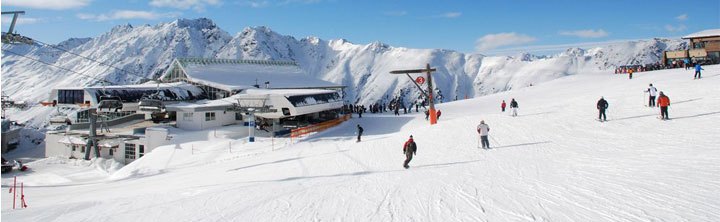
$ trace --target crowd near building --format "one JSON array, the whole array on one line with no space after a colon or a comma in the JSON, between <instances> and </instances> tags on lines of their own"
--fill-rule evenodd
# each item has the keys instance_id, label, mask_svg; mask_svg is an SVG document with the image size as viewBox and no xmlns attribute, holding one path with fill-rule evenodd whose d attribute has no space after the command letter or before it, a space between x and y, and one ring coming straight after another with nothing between
<instances>
[{"instance_id":1,"label":"crowd near building","mask_svg":"<svg viewBox=\"0 0 720 222\"><path fill-rule=\"evenodd\" d=\"M664 54L662 63L673 68L678 68L687 66L691 66L696 63L705 64L716 64L720 63L720 29L711 29L693 33L681 38L688 40L688 49L672 51L666 51Z\"/></svg>"}]
</instances>

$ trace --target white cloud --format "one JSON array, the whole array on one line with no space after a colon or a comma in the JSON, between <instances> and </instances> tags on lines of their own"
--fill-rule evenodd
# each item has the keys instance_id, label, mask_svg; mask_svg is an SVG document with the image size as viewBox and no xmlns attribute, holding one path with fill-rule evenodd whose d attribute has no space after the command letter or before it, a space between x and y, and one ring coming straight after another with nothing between
<instances>
[{"instance_id":1,"label":"white cloud","mask_svg":"<svg viewBox=\"0 0 720 222\"><path fill-rule=\"evenodd\" d=\"M445 18L456 18L461 16L463 14L460 12L446 12L448 13L444 13L436 16L434 17Z\"/></svg>"},{"instance_id":2,"label":"white cloud","mask_svg":"<svg viewBox=\"0 0 720 222\"><path fill-rule=\"evenodd\" d=\"M243 1L237 2L239 5L248 6L254 8L261 8L266 7L271 5L270 1L266 0L247 0Z\"/></svg>"},{"instance_id":3,"label":"white cloud","mask_svg":"<svg viewBox=\"0 0 720 222\"><path fill-rule=\"evenodd\" d=\"M686 30L686 26L683 24L682 24L675 26L668 24L669 25L665 25L665 29L670 32L680 32Z\"/></svg>"},{"instance_id":4,"label":"white cloud","mask_svg":"<svg viewBox=\"0 0 720 222\"><path fill-rule=\"evenodd\" d=\"M406 11L387 11L383 13L384 15L389 16L404 16L408 14L408 12Z\"/></svg>"},{"instance_id":5,"label":"white cloud","mask_svg":"<svg viewBox=\"0 0 720 222\"><path fill-rule=\"evenodd\" d=\"M608 36L607 32L601 29L596 30L590 29L586 30L582 30L568 31L560 31L559 34L561 35L574 36L582 38L599 38Z\"/></svg>"},{"instance_id":6,"label":"white cloud","mask_svg":"<svg viewBox=\"0 0 720 222\"><path fill-rule=\"evenodd\" d=\"M482 37L476 40L476 50L480 52L489 50L497 48L504 46L517 45L521 45L529 43L536 41L536 38L522 34L513 33L505 33L489 34Z\"/></svg>"},{"instance_id":7,"label":"white cloud","mask_svg":"<svg viewBox=\"0 0 720 222\"><path fill-rule=\"evenodd\" d=\"M688 15L687 14L684 14L680 15L674 18L677 19L679 21L684 21L688 19Z\"/></svg>"},{"instance_id":8,"label":"white cloud","mask_svg":"<svg viewBox=\"0 0 720 222\"><path fill-rule=\"evenodd\" d=\"M30 8L37 9L63 10L68 9L80 8L88 5L92 0L3 0L2 4L6 6L13 6Z\"/></svg>"},{"instance_id":9,"label":"white cloud","mask_svg":"<svg viewBox=\"0 0 720 222\"><path fill-rule=\"evenodd\" d=\"M23 17L22 15L17 19L16 24L17 25L21 25L21 24L25 25L30 24L35 24L43 21L43 19L37 18L27 17ZM2 24L5 25L10 25L12 21L12 15L3 15L2 18Z\"/></svg>"},{"instance_id":10,"label":"white cloud","mask_svg":"<svg viewBox=\"0 0 720 222\"><path fill-rule=\"evenodd\" d=\"M80 13L76 15L79 18L85 20L105 21L110 20L128 20L133 19L154 20L162 18L173 18L179 16L180 13L175 12L163 13L159 13L148 11L121 10L120 10L109 13L103 14L94 14Z\"/></svg>"},{"instance_id":11,"label":"white cloud","mask_svg":"<svg viewBox=\"0 0 720 222\"><path fill-rule=\"evenodd\" d=\"M211 6L218 6L222 4L222 0L151 0L149 4L156 7L166 7L180 9L184 10L189 9L193 9L197 11L204 11L206 6L210 5Z\"/></svg>"}]
</instances>

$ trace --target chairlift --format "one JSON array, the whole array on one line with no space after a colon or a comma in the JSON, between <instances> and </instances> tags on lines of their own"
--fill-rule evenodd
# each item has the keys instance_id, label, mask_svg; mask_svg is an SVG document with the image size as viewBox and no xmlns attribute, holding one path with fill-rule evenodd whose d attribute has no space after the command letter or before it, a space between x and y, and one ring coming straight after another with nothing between
<instances>
[{"instance_id":1,"label":"chairlift","mask_svg":"<svg viewBox=\"0 0 720 222\"><path fill-rule=\"evenodd\" d=\"M148 98L146 99L141 99L138 105L140 111L156 113L154 112L162 112L165 108L163 103L161 100Z\"/></svg>"},{"instance_id":2,"label":"chairlift","mask_svg":"<svg viewBox=\"0 0 720 222\"><path fill-rule=\"evenodd\" d=\"M156 91L154 94L143 96L138 104L138 107L140 111L155 113L159 113L164 111L165 107L164 104L161 99L159 82L158 82Z\"/></svg>"},{"instance_id":3,"label":"chairlift","mask_svg":"<svg viewBox=\"0 0 720 222\"><path fill-rule=\"evenodd\" d=\"M100 112L105 108L109 110L107 112L114 110L114 112L117 112L123 108L123 104L121 98L118 96L100 96L100 98L97 107L97 111Z\"/></svg>"}]
</instances>

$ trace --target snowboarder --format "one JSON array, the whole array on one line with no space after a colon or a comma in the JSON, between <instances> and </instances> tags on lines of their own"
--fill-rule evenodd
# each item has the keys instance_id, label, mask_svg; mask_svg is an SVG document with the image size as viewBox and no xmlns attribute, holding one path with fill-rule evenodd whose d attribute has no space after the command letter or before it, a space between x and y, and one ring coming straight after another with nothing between
<instances>
[{"instance_id":1,"label":"snowboarder","mask_svg":"<svg viewBox=\"0 0 720 222\"><path fill-rule=\"evenodd\" d=\"M486 124L485 124L484 120L481 120L480 124L477 127L477 131L480 136L483 150L484 149L490 149L489 141L488 138L488 134L490 129L488 125Z\"/></svg>"},{"instance_id":2,"label":"snowboarder","mask_svg":"<svg viewBox=\"0 0 720 222\"><path fill-rule=\"evenodd\" d=\"M670 104L670 102L669 97L668 97L661 91L660 90L659 96L657 100L657 104L660 108L661 112L661 118L659 119L665 120L669 120L668 108Z\"/></svg>"},{"instance_id":3,"label":"snowboarder","mask_svg":"<svg viewBox=\"0 0 720 222\"><path fill-rule=\"evenodd\" d=\"M704 70L698 62L695 66L695 74L694 79L700 79L701 77L701 70Z\"/></svg>"},{"instance_id":4,"label":"snowboarder","mask_svg":"<svg viewBox=\"0 0 720 222\"><path fill-rule=\"evenodd\" d=\"M396 102L394 109L394 114L397 116L401 115L399 113L399 106Z\"/></svg>"},{"instance_id":5,"label":"snowboarder","mask_svg":"<svg viewBox=\"0 0 720 222\"><path fill-rule=\"evenodd\" d=\"M360 142L361 141L361 137L364 130L358 123L357 125L357 131L358 129L357 134L358 134L357 138L357 142Z\"/></svg>"},{"instance_id":6,"label":"snowboarder","mask_svg":"<svg viewBox=\"0 0 720 222\"><path fill-rule=\"evenodd\" d=\"M606 114L605 112L606 110L609 106L608 102L602 97L601 98L597 103L597 108L599 111L599 113L598 120L602 122L602 121L606 121Z\"/></svg>"},{"instance_id":7,"label":"snowboarder","mask_svg":"<svg viewBox=\"0 0 720 222\"><path fill-rule=\"evenodd\" d=\"M629 68L628 71L629 79L632 79L633 69L634 68Z\"/></svg>"},{"instance_id":8,"label":"snowboarder","mask_svg":"<svg viewBox=\"0 0 720 222\"><path fill-rule=\"evenodd\" d=\"M403 147L403 152L406 156L406 160L404 162L404 168L408 169L409 167L409 163L412 159L413 155L416 155L417 146L413 139L413 137L411 134L409 140L406 141Z\"/></svg>"},{"instance_id":9,"label":"snowboarder","mask_svg":"<svg viewBox=\"0 0 720 222\"><path fill-rule=\"evenodd\" d=\"M429 111L427 110L424 111L426 118L427 121L429 118Z\"/></svg>"},{"instance_id":10,"label":"snowboarder","mask_svg":"<svg viewBox=\"0 0 720 222\"><path fill-rule=\"evenodd\" d=\"M654 84L649 84L649 88L644 92L648 92L649 94L649 102L648 106L650 107L654 107L655 105L655 99L657 95L657 89L652 85Z\"/></svg>"},{"instance_id":11,"label":"snowboarder","mask_svg":"<svg viewBox=\"0 0 720 222\"><path fill-rule=\"evenodd\" d=\"M504 112L506 107L506 103L504 99L501 104L501 108L502 112Z\"/></svg>"},{"instance_id":12,"label":"snowboarder","mask_svg":"<svg viewBox=\"0 0 720 222\"><path fill-rule=\"evenodd\" d=\"M512 116L516 117L517 115L517 110L519 107L517 102L513 97L510 104L510 107L512 111Z\"/></svg>"},{"instance_id":13,"label":"snowboarder","mask_svg":"<svg viewBox=\"0 0 720 222\"><path fill-rule=\"evenodd\" d=\"M363 111L364 110L360 109L359 108L358 113L359 118L362 118L362 115Z\"/></svg>"},{"instance_id":14,"label":"snowboarder","mask_svg":"<svg viewBox=\"0 0 720 222\"><path fill-rule=\"evenodd\" d=\"M441 115L441 111L439 109L437 112L437 117L438 121Z\"/></svg>"}]
</instances>

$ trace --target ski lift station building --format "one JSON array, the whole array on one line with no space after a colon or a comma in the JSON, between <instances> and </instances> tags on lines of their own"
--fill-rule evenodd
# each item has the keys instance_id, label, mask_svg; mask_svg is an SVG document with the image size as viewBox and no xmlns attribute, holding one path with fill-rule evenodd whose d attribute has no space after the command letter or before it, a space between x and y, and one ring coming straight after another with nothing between
<instances>
[{"instance_id":1,"label":"ski lift station building","mask_svg":"<svg viewBox=\"0 0 720 222\"><path fill-rule=\"evenodd\" d=\"M224 125L234 124L238 121L242 121L248 112L255 112L255 116L259 117L259 125L268 127L272 123L291 128L337 118L343 105L342 92L344 86L314 78L303 72L295 62L281 61L237 60L227 59L182 58L174 60L170 67L159 79L164 82L186 82L201 88L210 100L190 103L186 102L168 105L166 110L177 113L177 127L185 129L202 129Z\"/></svg>"},{"instance_id":2,"label":"ski lift station building","mask_svg":"<svg viewBox=\"0 0 720 222\"><path fill-rule=\"evenodd\" d=\"M98 119L98 125L107 124L113 132L112 118L127 118L131 116L140 117L116 123L130 133L101 134L108 143L99 143L108 148L100 152L106 158L124 159L128 163L157 147L166 143L167 133L139 133L132 129L134 123L139 127L150 129L155 125L147 121L149 115L138 112L138 101L148 94L159 93L171 125L180 130L203 130L215 127L234 125L245 128L250 127L248 116L252 113L260 130L258 136L269 135L281 135L289 133L290 129L339 118L343 104L343 92L344 86L315 78L303 72L295 62L196 58L176 58L156 82L134 85L53 89L51 93L51 104L61 107L76 107L79 111L70 128L75 137L67 137L65 131L48 131L46 138L46 156L59 155L64 156L71 154L76 157L87 150L83 147L87 138L87 115L96 108L102 96L115 96L121 99L123 106L122 110L103 114L107 117L102 123ZM240 130L242 135L250 130Z\"/></svg>"}]
</instances>

